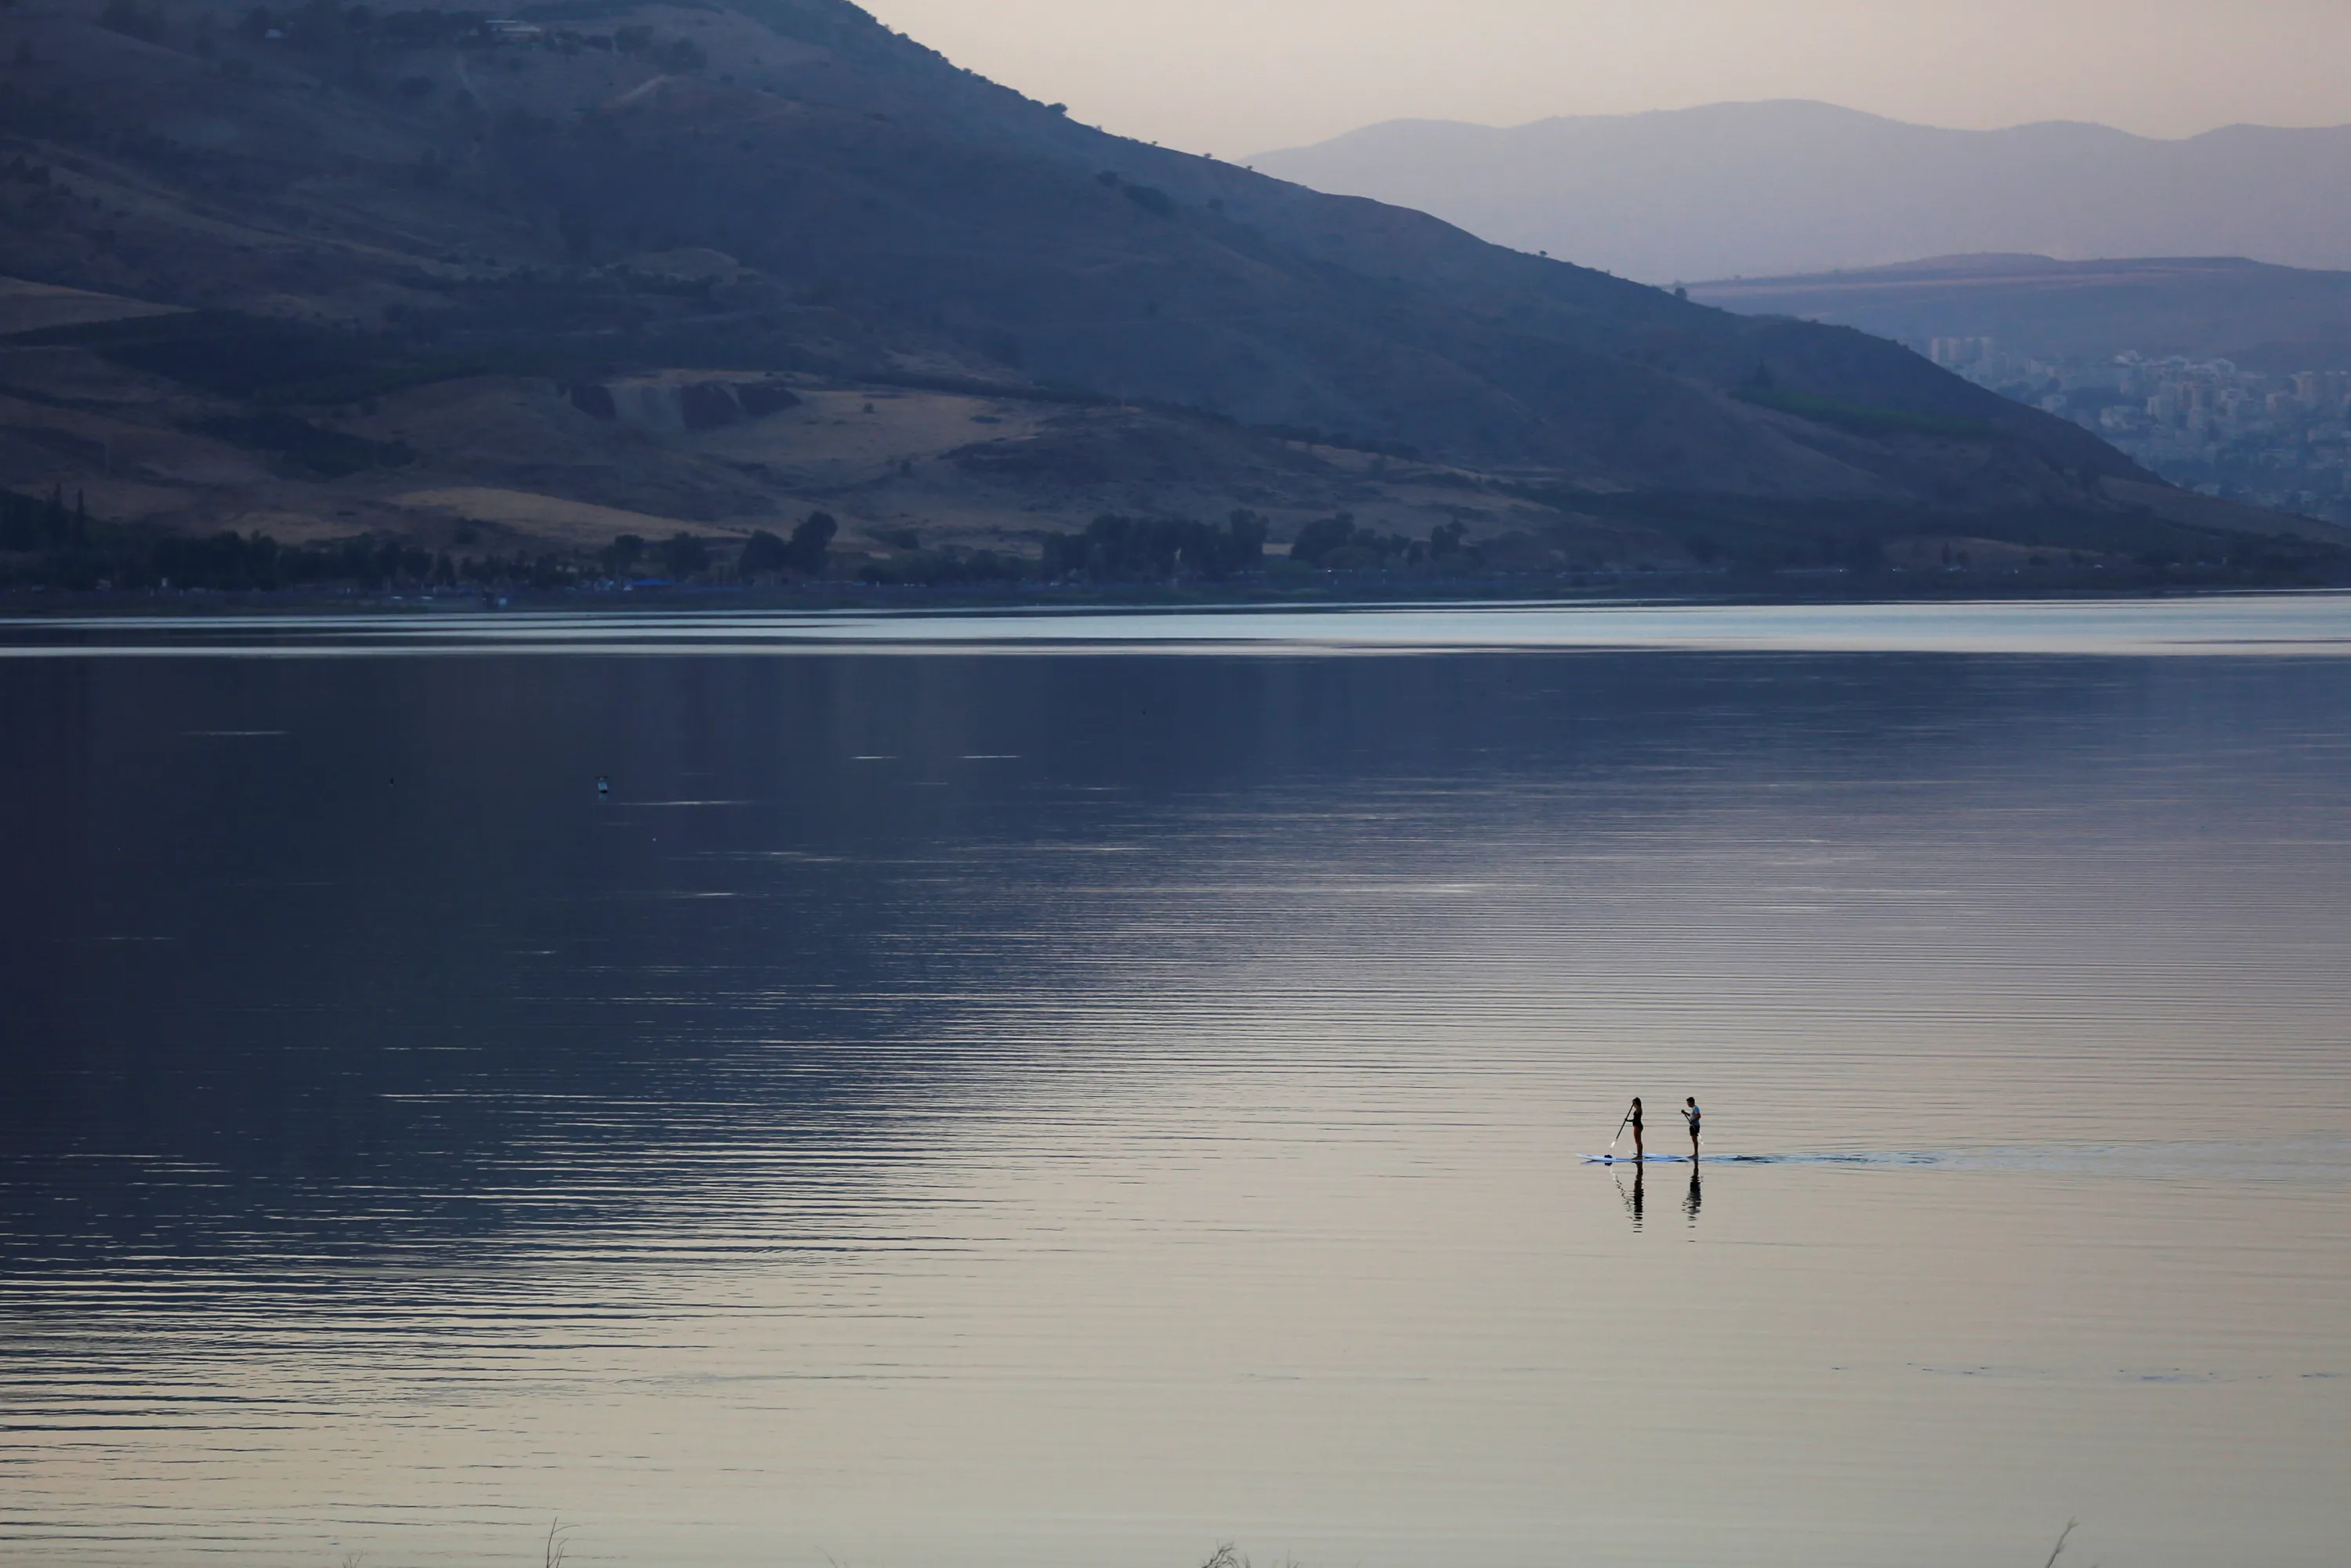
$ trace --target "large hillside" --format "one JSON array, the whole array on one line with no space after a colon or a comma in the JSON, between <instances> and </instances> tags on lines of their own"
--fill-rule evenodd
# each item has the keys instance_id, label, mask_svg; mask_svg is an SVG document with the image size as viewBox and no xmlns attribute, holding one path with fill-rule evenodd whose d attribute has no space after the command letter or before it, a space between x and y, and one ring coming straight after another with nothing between
<instances>
[{"instance_id":1,"label":"large hillside","mask_svg":"<svg viewBox=\"0 0 2351 1568\"><path fill-rule=\"evenodd\" d=\"M1792 560L1827 527L2016 536L2040 529L2123 549L2146 519L2145 476L2090 434L1973 388L1893 344L1848 329L1738 316L1585 268L1497 247L1416 211L1337 196L1110 136L967 72L838 0L538 6L498 26L452 13L310 5L226 25L195 5L56 0L0 12L0 273L25 281L0 293L0 484L86 487L94 511L185 527L528 536L579 545L675 525L737 535L824 504L864 546L946 535L1013 548L1103 511L1210 517L1244 506L1270 518L1276 540L1332 510L1416 535L1447 520L1567 559L1671 555L1708 516L1787 535Z\"/></svg>"}]
</instances>

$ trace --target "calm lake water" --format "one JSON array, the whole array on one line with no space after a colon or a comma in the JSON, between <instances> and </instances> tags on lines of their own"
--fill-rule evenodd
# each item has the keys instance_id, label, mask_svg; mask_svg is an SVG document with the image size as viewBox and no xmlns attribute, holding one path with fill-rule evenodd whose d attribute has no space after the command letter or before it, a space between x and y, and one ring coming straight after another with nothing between
<instances>
[{"instance_id":1,"label":"calm lake water","mask_svg":"<svg viewBox=\"0 0 2351 1568\"><path fill-rule=\"evenodd\" d=\"M0 809L9 828L0 941L0 1559L29 1564L536 1564L559 1518L575 1564L1195 1568L1218 1543L1303 1566L2038 1564L2070 1517L2081 1559L2113 1568L2343 1563L2351 1507L2351 600L2298 597L2097 605L642 618L496 615L0 624ZM1669 1151L1686 1093L1706 1105L1708 1162L1593 1166L1635 1092Z\"/></svg>"}]
</instances>

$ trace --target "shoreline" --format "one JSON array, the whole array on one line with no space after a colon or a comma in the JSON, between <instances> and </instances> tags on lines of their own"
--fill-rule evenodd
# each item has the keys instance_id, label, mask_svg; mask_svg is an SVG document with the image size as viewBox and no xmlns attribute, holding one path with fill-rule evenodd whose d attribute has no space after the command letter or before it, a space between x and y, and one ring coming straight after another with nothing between
<instances>
[{"instance_id":1,"label":"shoreline","mask_svg":"<svg viewBox=\"0 0 2351 1568\"><path fill-rule=\"evenodd\" d=\"M906 611L1169 611L1229 609L1389 608L1434 605L1608 605L1667 601L1689 605L1772 606L1929 603L1978 601L2092 603L2247 594L2302 594L2351 591L2351 579L2316 580L2222 569L2048 574L2012 572L1886 573L1807 572L1801 580L1684 572L1421 579L1374 573L1332 574L1330 580L1306 584L1253 579L1173 583L1034 582L887 585L827 580L794 584L704 584L646 580L556 587L285 588L266 590L19 588L0 591L0 619L337 613L402 616L558 611L627 615L653 612L828 612Z\"/></svg>"}]
</instances>

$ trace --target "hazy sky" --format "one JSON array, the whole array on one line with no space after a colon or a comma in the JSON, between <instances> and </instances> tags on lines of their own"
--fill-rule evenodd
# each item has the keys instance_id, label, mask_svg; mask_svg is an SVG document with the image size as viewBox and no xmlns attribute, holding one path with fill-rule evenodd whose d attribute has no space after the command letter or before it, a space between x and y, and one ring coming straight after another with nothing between
<instances>
[{"instance_id":1,"label":"hazy sky","mask_svg":"<svg viewBox=\"0 0 2351 1568\"><path fill-rule=\"evenodd\" d=\"M2351 123L2351 0L863 0L873 14L969 67L1115 131L1228 157L1316 140L1384 119L1425 116L1507 125L1559 114L1624 112L1735 99L1807 97L1926 123L1985 128L2047 119L2095 120L2150 135L2182 136L2235 121L2299 125Z\"/></svg>"}]
</instances>

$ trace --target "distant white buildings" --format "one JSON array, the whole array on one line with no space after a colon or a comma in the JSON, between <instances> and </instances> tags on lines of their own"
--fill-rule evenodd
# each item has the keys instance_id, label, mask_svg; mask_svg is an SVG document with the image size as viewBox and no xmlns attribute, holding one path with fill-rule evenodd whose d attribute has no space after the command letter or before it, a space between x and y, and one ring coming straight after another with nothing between
<instances>
[{"instance_id":1,"label":"distant white buildings","mask_svg":"<svg viewBox=\"0 0 2351 1568\"><path fill-rule=\"evenodd\" d=\"M2351 523L2351 372L2308 370L2281 376L2245 371L2230 360L2150 359L2135 351L2095 361L2017 356L1981 336L1930 339L1928 358L1972 382L2090 428L2138 461L2182 486Z\"/></svg>"},{"instance_id":2,"label":"distant white buildings","mask_svg":"<svg viewBox=\"0 0 2351 1568\"><path fill-rule=\"evenodd\" d=\"M1981 368L1997 359L1997 345L1992 339L1985 337L1936 338L1931 340L1929 357L1938 366L1955 371Z\"/></svg>"}]
</instances>

